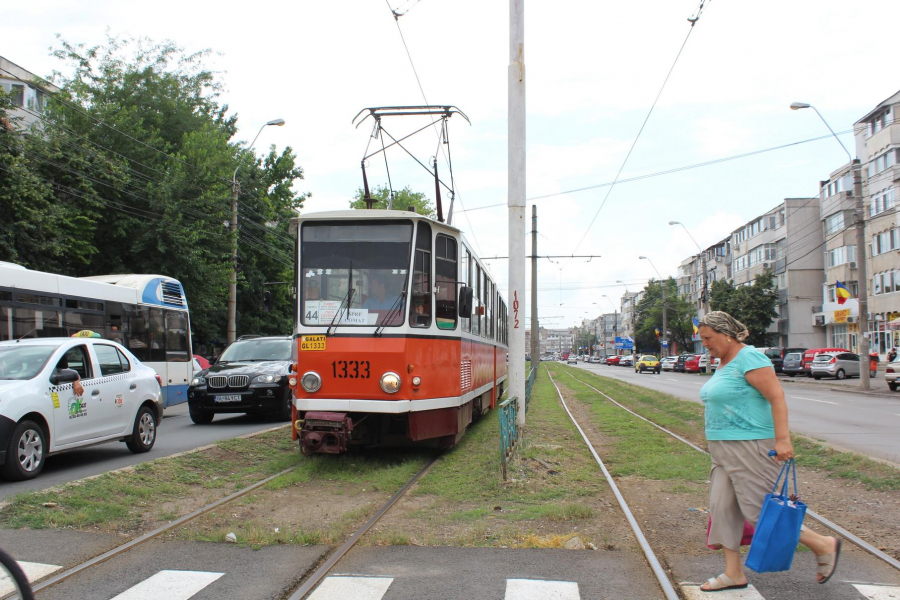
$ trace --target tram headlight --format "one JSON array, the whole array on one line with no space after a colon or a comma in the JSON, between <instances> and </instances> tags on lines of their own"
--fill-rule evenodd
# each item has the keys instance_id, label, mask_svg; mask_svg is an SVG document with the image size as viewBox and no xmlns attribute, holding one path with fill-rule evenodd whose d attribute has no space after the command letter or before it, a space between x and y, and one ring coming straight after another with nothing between
<instances>
[{"instance_id":1,"label":"tram headlight","mask_svg":"<svg viewBox=\"0 0 900 600\"><path fill-rule=\"evenodd\" d=\"M206 379L203 377L194 377L191 381L191 386L195 386L206 385Z\"/></svg>"},{"instance_id":2,"label":"tram headlight","mask_svg":"<svg viewBox=\"0 0 900 600\"><path fill-rule=\"evenodd\" d=\"M321 377L317 373L310 371L303 375L300 382L304 390L311 393L319 390L322 382Z\"/></svg>"},{"instance_id":3,"label":"tram headlight","mask_svg":"<svg viewBox=\"0 0 900 600\"><path fill-rule=\"evenodd\" d=\"M401 388L401 377L396 373L392 372L388 372L381 376L380 385L383 391L387 393L396 393Z\"/></svg>"}]
</instances>

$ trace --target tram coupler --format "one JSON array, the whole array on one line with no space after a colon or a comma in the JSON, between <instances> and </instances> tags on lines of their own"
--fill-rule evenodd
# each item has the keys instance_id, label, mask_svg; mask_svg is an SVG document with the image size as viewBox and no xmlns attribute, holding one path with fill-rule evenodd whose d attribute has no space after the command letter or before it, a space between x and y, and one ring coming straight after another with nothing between
<instances>
[{"instance_id":1,"label":"tram coupler","mask_svg":"<svg viewBox=\"0 0 900 600\"><path fill-rule=\"evenodd\" d=\"M307 412L304 417L302 429L300 431L300 444L301 450L304 455L315 453L339 454L347 451L353 427L352 419L346 413L326 412Z\"/></svg>"}]
</instances>

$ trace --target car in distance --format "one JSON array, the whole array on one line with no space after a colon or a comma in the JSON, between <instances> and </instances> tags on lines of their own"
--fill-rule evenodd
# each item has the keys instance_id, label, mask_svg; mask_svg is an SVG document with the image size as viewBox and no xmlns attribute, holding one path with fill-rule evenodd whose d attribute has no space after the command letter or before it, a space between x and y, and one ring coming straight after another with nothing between
<instances>
[{"instance_id":1,"label":"car in distance","mask_svg":"<svg viewBox=\"0 0 900 600\"><path fill-rule=\"evenodd\" d=\"M572 354L570 355L569 355L566 361L567 364L575 364L577 365L578 360L576 355Z\"/></svg>"},{"instance_id":2,"label":"car in distance","mask_svg":"<svg viewBox=\"0 0 900 600\"><path fill-rule=\"evenodd\" d=\"M74 338L34 338L0 342L0 475L9 480L30 480L40 474L48 456L56 453L115 440L124 441L132 453L148 452L155 444L158 426L163 413L160 379L154 370L144 365L122 345L109 340L78 337ZM74 384L77 380L83 388L83 396L76 395Z\"/></svg>"},{"instance_id":3,"label":"car in distance","mask_svg":"<svg viewBox=\"0 0 900 600\"><path fill-rule=\"evenodd\" d=\"M685 365L686 361L694 355L688 354L682 354L677 356L677 360L674 367L673 371L678 372L686 372Z\"/></svg>"},{"instance_id":4,"label":"car in distance","mask_svg":"<svg viewBox=\"0 0 900 600\"><path fill-rule=\"evenodd\" d=\"M812 363L817 356L822 353L849 353L850 349L838 348L815 348L809 349L803 352L802 365L804 371L808 376L812 377L811 366Z\"/></svg>"},{"instance_id":5,"label":"car in distance","mask_svg":"<svg viewBox=\"0 0 900 600\"><path fill-rule=\"evenodd\" d=\"M782 363L782 372L790 377L794 377L798 374L804 374L805 372L802 365L802 360L803 356L802 352L790 352L784 355Z\"/></svg>"},{"instance_id":6,"label":"car in distance","mask_svg":"<svg viewBox=\"0 0 900 600\"><path fill-rule=\"evenodd\" d=\"M848 352L825 352L817 355L813 361L810 370L812 377L818 380L823 377L830 376L839 379L860 375L860 360L859 355Z\"/></svg>"},{"instance_id":7,"label":"car in distance","mask_svg":"<svg viewBox=\"0 0 900 600\"><path fill-rule=\"evenodd\" d=\"M888 364L885 369L884 379L891 391L897 391L898 387L898 375L900 375L900 362L896 361Z\"/></svg>"},{"instance_id":8,"label":"car in distance","mask_svg":"<svg viewBox=\"0 0 900 600\"><path fill-rule=\"evenodd\" d=\"M608 355L606 358L605 364L608 365L618 365L620 361L620 356L616 355Z\"/></svg>"},{"instance_id":9,"label":"car in distance","mask_svg":"<svg viewBox=\"0 0 900 600\"><path fill-rule=\"evenodd\" d=\"M695 354L689 354L685 355L685 359L683 363L683 372L690 373L699 373L701 370L701 355Z\"/></svg>"},{"instance_id":10,"label":"car in distance","mask_svg":"<svg viewBox=\"0 0 900 600\"><path fill-rule=\"evenodd\" d=\"M652 355L642 355L634 366L635 372L639 374L645 371L654 372L658 374L661 372L660 362L656 356Z\"/></svg>"},{"instance_id":11,"label":"car in distance","mask_svg":"<svg viewBox=\"0 0 900 600\"><path fill-rule=\"evenodd\" d=\"M291 365L292 347L290 336L255 336L251 338L242 337L228 346L216 362L207 369L195 374L188 389L188 405L190 418L196 424L209 424L217 413L233 413L264 414L280 420L291 419L292 393L287 383Z\"/></svg>"},{"instance_id":12,"label":"car in distance","mask_svg":"<svg viewBox=\"0 0 900 600\"><path fill-rule=\"evenodd\" d=\"M620 357L618 365L621 366L633 366L634 362L634 355L624 355Z\"/></svg>"},{"instance_id":13,"label":"car in distance","mask_svg":"<svg viewBox=\"0 0 900 600\"><path fill-rule=\"evenodd\" d=\"M669 356L661 359L660 362L660 366L661 370L669 371L673 371L678 360L678 357L674 356Z\"/></svg>"},{"instance_id":14,"label":"car in distance","mask_svg":"<svg viewBox=\"0 0 900 600\"><path fill-rule=\"evenodd\" d=\"M600 364L601 362L601 357L597 356L594 356L590 357L590 363L593 364Z\"/></svg>"}]
</instances>

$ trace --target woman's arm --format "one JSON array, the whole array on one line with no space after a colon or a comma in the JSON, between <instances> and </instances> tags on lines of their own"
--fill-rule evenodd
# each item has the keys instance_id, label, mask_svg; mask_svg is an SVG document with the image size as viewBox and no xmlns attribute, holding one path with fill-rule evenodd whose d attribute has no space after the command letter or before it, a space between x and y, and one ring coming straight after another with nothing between
<instances>
[{"instance_id":1,"label":"woman's arm","mask_svg":"<svg viewBox=\"0 0 900 600\"><path fill-rule=\"evenodd\" d=\"M773 368L760 368L749 371L745 374L746 380L768 400L771 406L775 431L775 449L778 460L784 461L793 457L793 450L788 425L788 412L783 390L777 378Z\"/></svg>"}]
</instances>

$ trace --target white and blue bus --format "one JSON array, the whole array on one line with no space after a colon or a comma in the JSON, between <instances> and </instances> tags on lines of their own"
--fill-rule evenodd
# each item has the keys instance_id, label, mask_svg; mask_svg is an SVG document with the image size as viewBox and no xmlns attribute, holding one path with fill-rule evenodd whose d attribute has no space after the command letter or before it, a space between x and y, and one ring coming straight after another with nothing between
<instances>
[{"instance_id":1,"label":"white and blue bus","mask_svg":"<svg viewBox=\"0 0 900 600\"><path fill-rule=\"evenodd\" d=\"M188 385L193 374L189 311L183 288L179 281L165 276L133 274L75 278L31 270L11 263L0 262L0 341L39 337L68 337L81 331L88 330L124 345L143 363L156 370L161 379L164 407L186 401Z\"/></svg>"}]
</instances>

